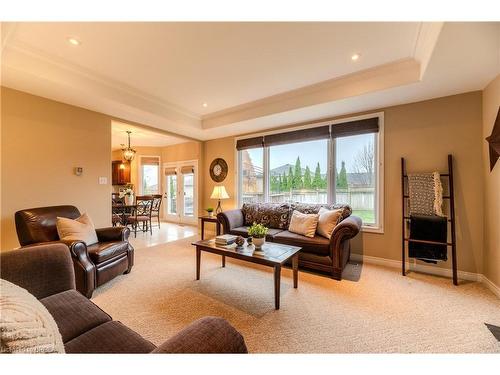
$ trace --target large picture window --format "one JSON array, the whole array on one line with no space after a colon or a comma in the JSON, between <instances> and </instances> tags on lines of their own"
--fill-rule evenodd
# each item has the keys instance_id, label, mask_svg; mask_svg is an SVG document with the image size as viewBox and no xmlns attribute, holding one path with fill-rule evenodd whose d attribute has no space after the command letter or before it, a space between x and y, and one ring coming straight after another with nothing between
<instances>
[{"instance_id":1,"label":"large picture window","mask_svg":"<svg viewBox=\"0 0 500 375\"><path fill-rule=\"evenodd\" d=\"M146 195L160 194L159 177L159 157L141 157L140 162L141 194Z\"/></svg>"},{"instance_id":2,"label":"large picture window","mask_svg":"<svg viewBox=\"0 0 500 375\"><path fill-rule=\"evenodd\" d=\"M337 138L335 141L335 165L336 169L335 190L335 202L349 204L353 210L354 215L361 217L365 226L370 225L377 225L375 208L376 196L375 151L376 133Z\"/></svg>"},{"instance_id":3,"label":"large picture window","mask_svg":"<svg viewBox=\"0 0 500 375\"><path fill-rule=\"evenodd\" d=\"M315 140L317 141L300 142L269 147L269 182L270 191L268 201L273 202L327 203L328 199L327 186L328 140Z\"/></svg>"},{"instance_id":4,"label":"large picture window","mask_svg":"<svg viewBox=\"0 0 500 375\"><path fill-rule=\"evenodd\" d=\"M364 229L382 230L381 213L379 208L384 206L381 203L381 143L383 130L379 115L360 119L345 120L341 123L318 127L295 130L285 133L265 135L237 141L239 165L238 191L240 204L248 202L261 202L342 203L349 204L353 210L353 214L362 218Z\"/></svg>"},{"instance_id":5,"label":"large picture window","mask_svg":"<svg viewBox=\"0 0 500 375\"><path fill-rule=\"evenodd\" d=\"M253 149L247 149L240 151L239 159L240 159L240 195L243 203L249 203L264 202L264 181L263 148L255 148Z\"/></svg>"}]
</instances>

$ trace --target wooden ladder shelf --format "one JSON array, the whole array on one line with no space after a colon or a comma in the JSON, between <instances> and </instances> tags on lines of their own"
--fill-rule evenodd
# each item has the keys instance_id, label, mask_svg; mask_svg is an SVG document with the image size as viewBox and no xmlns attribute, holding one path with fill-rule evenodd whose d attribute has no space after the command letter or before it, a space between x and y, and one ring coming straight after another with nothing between
<instances>
[{"instance_id":1,"label":"wooden ladder shelf","mask_svg":"<svg viewBox=\"0 0 500 375\"><path fill-rule=\"evenodd\" d=\"M458 285L457 267L456 246L455 207L453 177L453 158L451 154L448 155L448 173L440 174L440 178L448 178L448 185L449 195L443 195L443 199L449 199L447 220L450 224L451 228L451 242L445 242L428 241L412 239L406 236L407 230L407 225L410 220L410 216L408 210L410 197L407 191L408 179L408 175L406 169L406 163L403 157L401 159L401 178L402 200L402 275L406 277L406 243L410 242L440 245L446 245L447 247L451 247L452 257L452 264L453 284Z\"/></svg>"}]
</instances>

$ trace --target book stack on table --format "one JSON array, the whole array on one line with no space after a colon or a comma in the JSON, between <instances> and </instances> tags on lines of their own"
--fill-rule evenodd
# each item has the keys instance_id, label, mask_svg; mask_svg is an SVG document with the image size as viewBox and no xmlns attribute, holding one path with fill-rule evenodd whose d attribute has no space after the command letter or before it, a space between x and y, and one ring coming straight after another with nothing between
<instances>
[{"instance_id":1,"label":"book stack on table","mask_svg":"<svg viewBox=\"0 0 500 375\"><path fill-rule=\"evenodd\" d=\"M216 245L220 245L224 246L234 244L237 237L236 235L225 234L223 235L216 236L215 241Z\"/></svg>"}]
</instances>

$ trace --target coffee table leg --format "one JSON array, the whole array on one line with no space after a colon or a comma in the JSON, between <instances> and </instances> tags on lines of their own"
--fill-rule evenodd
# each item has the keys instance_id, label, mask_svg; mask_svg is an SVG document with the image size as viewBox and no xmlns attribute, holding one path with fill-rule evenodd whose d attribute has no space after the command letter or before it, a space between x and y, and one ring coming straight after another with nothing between
<instances>
[{"instance_id":1,"label":"coffee table leg","mask_svg":"<svg viewBox=\"0 0 500 375\"><path fill-rule=\"evenodd\" d=\"M226 263L226 259L225 255L222 255L222 267L225 267Z\"/></svg>"},{"instance_id":2,"label":"coffee table leg","mask_svg":"<svg viewBox=\"0 0 500 375\"><path fill-rule=\"evenodd\" d=\"M280 281L281 267L282 266L278 265L274 267L274 281L275 309L279 311L280 305Z\"/></svg>"},{"instance_id":3,"label":"coffee table leg","mask_svg":"<svg viewBox=\"0 0 500 375\"><path fill-rule=\"evenodd\" d=\"M294 288L297 288L298 286L298 269L299 257L298 253L293 256L292 260L293 276L293 280Z\"/></svg>"},{"instance_id":4,"label":"coffee table leg","mask_svg":"<svg viewBox=\"0 0 500 375\"><path fill-rule=\"evenodd\" d=\"M199 280L200 278L200 271L201 255L201 251L197 246L196 248L196 280Z\"/></svg>"}]
</instances>

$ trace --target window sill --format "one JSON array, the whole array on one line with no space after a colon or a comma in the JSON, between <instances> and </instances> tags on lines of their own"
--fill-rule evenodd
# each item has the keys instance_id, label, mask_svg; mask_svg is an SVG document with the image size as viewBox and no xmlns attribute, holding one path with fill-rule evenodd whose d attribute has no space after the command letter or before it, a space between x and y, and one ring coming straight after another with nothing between
<instances>
[{"instance_id":1,"label":"window sill","mask_svg":"<svg viewBox=\"0 0 500 375\"><path fill-rule=\"evenodd\" d=\"M362 225L361 230L362 232L378 234L384 234L384 232L383 228L379 227L363 226Z\"/></svg>"}]
</instances>

